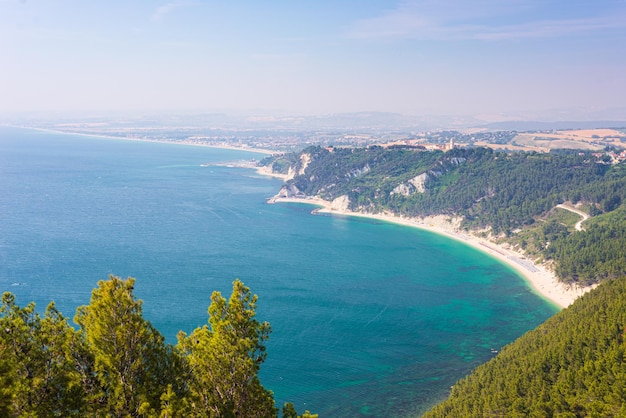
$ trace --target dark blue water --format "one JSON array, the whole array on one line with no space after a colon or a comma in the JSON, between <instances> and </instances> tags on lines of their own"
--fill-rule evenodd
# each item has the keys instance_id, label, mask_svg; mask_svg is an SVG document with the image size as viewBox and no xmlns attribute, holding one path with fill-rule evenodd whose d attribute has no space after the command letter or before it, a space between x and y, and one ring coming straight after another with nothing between
<instances>
[{"instance_id":1,"label":"dark blue water","mask_svg":"<svg viewBox=\"0 0 626 418\"><path fill-rule=\"evenodd\" d=\"M278 405L291 400L299 411L310 409L326 417L405 416L418 413L447 395L450 386L473 368L492 357L491 348L499 348L551 316L557 309L533 294L517 274L494 259L459 242L416 229L359 218L310 216L311 206L295 204L266 205L265 200L278 190L282 182L257 175L253 170L206 165L214 162L263 157L254 153L177 145L99 139L0 127L0 291L15 292L21 305L34 300L42 310L51 299L71 319L77 306L87 303L97 282L111 274L137 277L136 295L144 301L144 314L173 343L179 329L188 332L206 323L211 291L220 290L228 297L233 279L240 278L259 296L258 318L272 323L273 331L261 377L264 385L274 391Z\"/></svg>"}]
</instances>

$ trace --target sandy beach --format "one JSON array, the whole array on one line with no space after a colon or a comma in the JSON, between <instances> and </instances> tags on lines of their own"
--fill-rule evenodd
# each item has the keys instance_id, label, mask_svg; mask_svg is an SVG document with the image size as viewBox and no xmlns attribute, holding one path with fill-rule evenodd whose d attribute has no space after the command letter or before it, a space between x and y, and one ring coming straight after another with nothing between
<instances>
[{"instance_id":1,"label":"sandy beach","mask_svg":"<svg viewBox=\"0 0 626 418\"><path fill-rule=\"evenodd\" d=\"M2 126L24 129L30 129L50 133L69 135L88 137L94 138L119 140L141 142L159 143L177 145L181 145L202 147L226 149L251 152L269 155L281 153L278 151L267 149L249 147L245 146L236 146L221 144L215 144L208 142L204 142L196 140L172 140L128 137L93 133L84 133L73 131L68 131L59 129L43 128L28 126L13 125L7 124L1 125Z\"/></svg>"},{"instance_id":2,"label":"sandy beach","mask_svg":"<svg viewBox=\"0 0 626 418\"><path fill-rule=\"evenodd\" d=\"M303 203L315 205L321 207L315 212L351 216L355 216L375 219L427 230L465 243L500 260L515 269L529 284L538 294L561 308L567 307L579 297L594 287L587 287L582 288L567 285L559 281L551 270L542 265L535 264L521 253L509 249L477 236L469 234L459 228L461 218L453 219L443 216L433 216L422 218L407 218L394 215L390 213L382 214L368 214L347 210L344 205L337 205L319 198L272 198L270 203L289 202ZM174 141L133 138L92 134L41 128L23 127L48 132L110 139L161 143L229 149L262 153L273 154L273 150L202 143L194 141ZM288 175L273 173L270 167L256 167L258 174L280 178L284 181L288 180Z\"/></svg>"},{"instance_id":3,"label":"sandy beach","mask_svg":"<svg viewBox=\"0 0 626 418\"><path fill-rule=\"evenodd\" d=\"M564 308L570 305L580 296L593 288L591 287L580 288L566 285L558 280L554 274L544 266L535 264L524 255L482 238L472 235L460 230L460 218L451 218L441 215L422 218L404 218L389 214L369 214L354 212L338 207L331 202L316 198L273 198L268 202L273 203L289 202L310 204L320 206L313 212L370 218L426 230L460 241L494 257L510 266L520 274L537 294L559 307Z\"/></svg>"}]
</instances>

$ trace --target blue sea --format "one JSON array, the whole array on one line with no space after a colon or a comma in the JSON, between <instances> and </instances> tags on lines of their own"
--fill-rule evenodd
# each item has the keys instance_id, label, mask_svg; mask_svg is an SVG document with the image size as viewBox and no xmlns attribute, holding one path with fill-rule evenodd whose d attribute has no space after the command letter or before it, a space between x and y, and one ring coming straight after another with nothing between
<instances>
[{"instance_id":1,"label":"blue sea","mask_svg":"<svg viewBox=\"0 0 626 418\"><path fill-rule=\"evenodd\" d=\"M144 301L144 315L174 344L178 330L188 332L206 323L211 292L218 290L228 297L234 278L239 278L258 295L258 319L270 322L273 329L261 375L262 384L273 391L278 405L291 400L299 412L309 409L323 417L400 417L417 415L446 396L454 382L495 355L491 351L502 347L554 314L558 309L536 295L513 270L487 255L454 240L422 230L356 217L310 215L312 206L297 204L266 204L266 199L278 192L282 181L258 175L254 170L213 165L221 162L264 157L255 153L171 144L127 141L0 127L0 291L13 291L20 306L34 300L41 311L52 299L70 320L78 306L88 303L92 289L110 274L136 277L135 295Z\"/></svg>"}]
</instances>

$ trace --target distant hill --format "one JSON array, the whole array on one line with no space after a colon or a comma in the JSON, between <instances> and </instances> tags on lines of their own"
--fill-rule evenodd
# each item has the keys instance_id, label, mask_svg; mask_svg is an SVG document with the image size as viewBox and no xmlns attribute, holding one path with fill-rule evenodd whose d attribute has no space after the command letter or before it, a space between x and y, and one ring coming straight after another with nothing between
<instances>
[{"instance_id":1,"label":"distant hill","mask_svg":"<svg viewBox=\"0 0 626 418\"><path fill-rule=\"evenodd\" d=\"M551 122L537 121L506 121L477 125L476 128L482 128L492 130L512 130L520 132L533 131L558 130L575 129L588 129L611 128L626 128L626 121L621 121L555 121Z\"/></svg>"}]
</instances>

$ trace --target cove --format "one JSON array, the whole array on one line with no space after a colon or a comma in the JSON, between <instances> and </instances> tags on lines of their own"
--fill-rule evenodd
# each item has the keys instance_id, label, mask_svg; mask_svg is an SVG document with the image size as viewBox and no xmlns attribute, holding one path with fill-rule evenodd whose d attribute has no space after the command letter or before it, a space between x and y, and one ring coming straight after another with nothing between
<instances>
[{"instance_id":1,"label":"cove","mask_svg":"<svg viewBox=\"0 0 626 418\"><path fill-rule=\"evenodd\" d=\"M187 332L206 323L210 293L216 289L228 296L232 280L239 278L259 296L258 317L271 323L273 330L261 376L264 385L274 391L278 407L290 400L300 412L306 408L323 416L408 416L419 413L446 395L451 384L494 355L490 349L499 349L556 312L554 307L535 295L515 272L485 254L454 240L413 228L361 218L311 215L311 205L265 203L280 187L281 181L257 175L253 170L213 165L220 162L263 157L255 153L179 145L104 139L0 127L0 290L14 292L21 306L33 300L41 311L53 299L65 316L73 317L76 307L88 303L92 288L109 274L137 277L136 295L144 301L144 315L174 344L178 330Z\"/></svg>"}]
</instances>

